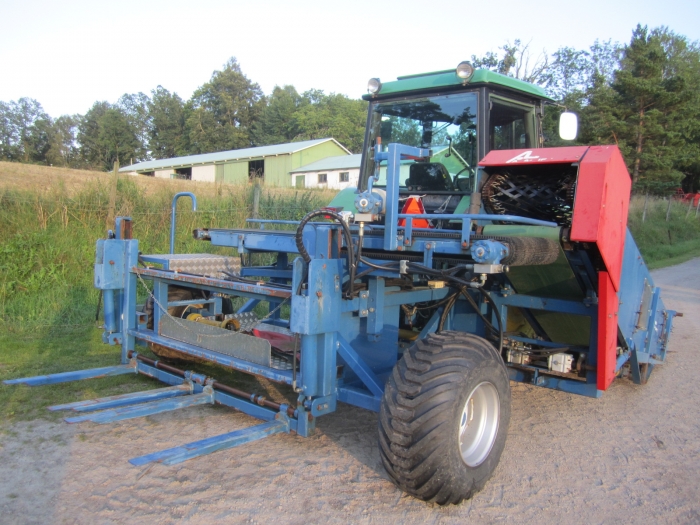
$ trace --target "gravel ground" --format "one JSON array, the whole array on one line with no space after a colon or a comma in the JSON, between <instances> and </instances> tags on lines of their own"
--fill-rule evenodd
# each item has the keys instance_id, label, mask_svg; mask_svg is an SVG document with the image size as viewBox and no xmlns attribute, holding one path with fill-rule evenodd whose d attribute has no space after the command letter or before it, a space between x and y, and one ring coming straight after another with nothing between
<instances>
[{"instance_id":1,"label":"gravel ground","mask_svg":"<svg viewBox=\"0 0 700 525\"><path fill-rule=\"evenodd\" d=\"M642 387L620 379L598 400L513 383L513 412L507 446L495 474L482 492L460 506L438 507L405 496L389 482L378 458L375 414L342 404L336 413L319 420L317 435L308 439L284 434L168 468L159 464L136 468L126 461L131 457L252 425L253 418L219 407L193 408L110 425L70 425L41 420L0 426L0 523L8 523L244 523L494 523L700 523L700 392L695 383L692 361L700 335L700 259L652 273L667 307L686 314L676 320L666 365L655 369L648 384Z\"/></svg>"}]
</instances>

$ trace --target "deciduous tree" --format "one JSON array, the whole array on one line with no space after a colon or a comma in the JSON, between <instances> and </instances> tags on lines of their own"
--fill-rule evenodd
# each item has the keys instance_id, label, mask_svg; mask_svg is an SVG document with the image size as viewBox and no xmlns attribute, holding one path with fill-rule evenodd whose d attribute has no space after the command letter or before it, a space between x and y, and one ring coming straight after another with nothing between
<instances>
[{"instance_id":1,"label":"deciduous tree","mask_svg":"<svg viewBox=\"0 0 700 525\"><path fill-rule=\"evenodd\" d=\"M122 166L141 160L143 149L142 145L137 136L137 131L121 108L111 105L106 102L96 102L83 118L78 127L78 140L82 162L89 167L97 169L111 169L114 161L118 160Z\"/></svg>"},{"instance_id":2,"label":"deciduous tree","mask_svg":"<svg viewBox=\"0 0 700 525\"><path fill-rule=\"evenodd\" d=\"M151 94L151 98L148 104L149 119L148 142L151 155L156 159L170 158L187 153L185 146L185 134L184 103L178 95L171 92L159 85Z\"/></svg>"},{"instance_id":3,"label":"deciduous tree","mask_svg":"<svg viewBox=\"0 0 700 525\"><path fill-rule=\"evenodd\" d=\"M51 125L51 119L44 111L40 103L36 100L24 97L8 103L0 102L0 157L6 160L26 162L43 162L45 153L47 151L46 144Z\"/></svg>"},{"instance_id":4,"label":"deciduous tree","mask_svg":"<svg viewBox=\"0 0 700 525\"><path fill-rule=\"evenodd\" d=\"M256 145L278 144L294 141L301 134L295 116L302 107L310 103L308 99L299 94L294 86L286 85L282 87L275 86L271 95L265 99L265 106L260 115L259 119L254 126L254 141Z\"/></svg>"},{"instance_id":5,"label":"deciduous tree","mask_svg":"<svg viewBox=\"0 0 700 525\"><path fill-rule=\"evenodd\" d=\"M209 82L197 89L187 105L186 125L188 133L188 148L191 153L201 153L250 147L252 143L252 129L263 108L262 102L263 94L259 86L245 76L235 58L231 58L221 71L215 71Z\"/></svg>"},{"instance_id":6,"label":"deciduous tree","mask_svg":"<svg viewBox=\"0 0 700 525\"><path fill-rule=\"evenodd\" d=\"M127 120L139 143L134 156L139 160L148 160L151 156L149 150L149 138L151 126L151 118L149 110L150 100L148 96L141 92L134 94L125 94L120 97L115 106Z\"/></svg>"},{"instance_id":7,"label":"deciduous tree","mask_svg":"<svg viewBox=\"0 0 700 525\"><path fill-rule=\"evenodd\" d=\"M302 95L309 102L302 105L293 117L298 130L297 140L317 139L328 137L333 137L350 150L356 152L361 151L364 135L364 127L367 111L367 103L362 100L353 100L344 95L332 93L328 96L321 90L309 90Z\"/></svg>"}]
</instances>

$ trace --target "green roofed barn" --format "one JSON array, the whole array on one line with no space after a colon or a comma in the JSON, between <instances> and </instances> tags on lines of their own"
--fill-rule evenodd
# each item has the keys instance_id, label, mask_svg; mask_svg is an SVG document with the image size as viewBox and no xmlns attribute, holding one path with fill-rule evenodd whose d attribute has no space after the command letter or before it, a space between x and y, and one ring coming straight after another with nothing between
<instances>
[{"instance_id":1,"label":"green roofed barn","mask_svg":"<svg viewBox=\"0 0 700 525\"><path fill-rule=\"evenodd\" d=\"M290 173L301 167L329 157L350 155L349 151L333 138L321 139L218 152L142 162L121 168L120 172L164 178L179 178L200 181L234 183L246 182L255 178L262 178L266 184L283 187L292 186Z\"/></svg>"}]
</instances>

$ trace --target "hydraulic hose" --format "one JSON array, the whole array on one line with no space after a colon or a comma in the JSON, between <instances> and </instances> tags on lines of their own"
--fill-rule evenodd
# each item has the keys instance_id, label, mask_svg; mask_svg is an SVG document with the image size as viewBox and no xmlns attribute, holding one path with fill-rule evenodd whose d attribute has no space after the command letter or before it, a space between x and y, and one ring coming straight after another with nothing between
<instances>
[{"instance_id":1,"label":"hydraulic hose","mask_svg":"<svg viewBox=\"0 0 700 525\"><path fill-rule=\"evenodd\" d=\"M397 269L397 263L388 263L385 265L381 265L368 264L363 259L362 263L370 266L370 268L361 272L354 277L358 279L366 276L377 270L388 270Z\"/></svg>"},{"instance_id":2,"label":"hydraulic hose","mask_svg":"<svg viewBox=\"0 0 700 525\"><path fill-rule=\"evenodd\" d=\"M497 306L488 292L482 288L478 289L484 296L489 303L492 309L496 314L497 322L498 320L499 344L499 354L502 353L503 345L503 339L504 331L503 322L501 317L501 313Z\"/></svg>"},{"instance_id":3,"label":"hydraulic hose","mask_svg":"<svg viewBox=\"0 0 700 525\"><path fill-rule=\"evenodd\" d=\"M354 284L356 268L355 257L351 233L349 227L340 215L334 211L319 209L308 213L301 221L296 231L295 238L296 246L301 256L308 266L312 259L308 252L305 248L303 242L303 232L304 228L309 221L315 217L319 216L330 217L338 221L343 229L345 241L347 248L347 257L349 276L349 287L345 298L352 298L354 290Z\"/></svg>"},{"instance_id":4,"label":"hydraulic hose","mask_svg":"<svg viewBox=\"0 0 700 525\"><path fill-rule=\"evenodd\" d=\"M433 269L418 263L408 263L409 268L413 270L416 273L437 277L458 285L473 288L480 288L484 284L480 282L467 281L454 276L452 274L456 270L450 269L445 271Z\"/></svg>"}]
</instances>

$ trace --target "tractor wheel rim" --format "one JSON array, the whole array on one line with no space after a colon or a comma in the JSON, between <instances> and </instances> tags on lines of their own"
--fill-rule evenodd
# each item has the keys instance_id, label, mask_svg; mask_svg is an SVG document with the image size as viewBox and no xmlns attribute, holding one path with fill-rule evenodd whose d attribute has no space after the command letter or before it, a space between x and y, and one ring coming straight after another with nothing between
<instances>
[{"instance_id":1,"label":"tractor wheel rim","mask_svg":"<svg viewBox=\"0 0 700 525\"><path fill-rule=\"evenodd\" d=\"M462 460L468 467L476 467L483 463L488 456L496 439L499 424L500 406L499 394L495 386L489 382L482 382L475 387L469 395L461 413L459 428L459 444Z\"/></svg>"}]
</instances>

